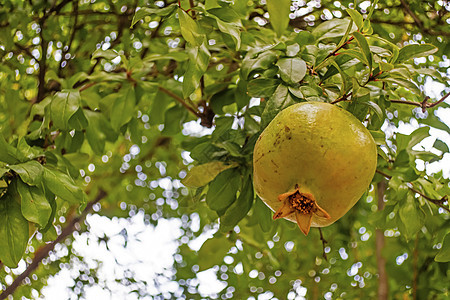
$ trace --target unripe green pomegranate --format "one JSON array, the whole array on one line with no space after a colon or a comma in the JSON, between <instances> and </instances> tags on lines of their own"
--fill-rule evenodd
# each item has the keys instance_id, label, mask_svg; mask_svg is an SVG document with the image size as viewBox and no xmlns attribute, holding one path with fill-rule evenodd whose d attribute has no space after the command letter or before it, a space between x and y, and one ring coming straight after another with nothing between
<instances>
[{"instance_id":1,"label":"unripe green pomegranate","mask_svg":"<svg viewBox=\"0 0 450 300\"><path fill-rule=\"evenodd\" d=\"M317 102L305 102L290 106L279 113L264 130L255 145L253 157L254 185L256 193L275 212L273 219L285 218L298 224L303 233L307 235L311 226L316 227L328 226L343 216L359 199L368 188L376 170L377 154L376 144L368 130L350 113L335 105Z\"/></svg>"}]
</instances>

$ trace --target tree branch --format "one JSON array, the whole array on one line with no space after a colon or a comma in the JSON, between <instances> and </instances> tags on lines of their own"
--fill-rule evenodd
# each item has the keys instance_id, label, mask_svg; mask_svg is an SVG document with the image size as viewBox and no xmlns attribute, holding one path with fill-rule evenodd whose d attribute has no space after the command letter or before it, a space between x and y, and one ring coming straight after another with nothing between
<instances>
[{"instance_id":1,"label":"tree branch","mask_svg":"<svg viewBox=\"0 0 450 300\"><path fill-rule=\"evenodd\" d=\"M384 234L382 229L376 228L376 255L377 261L378 283L378 300L384 300L388 299L389 291L388 281L388 277L386 269L386 260L383 256L382 253L385 243L384 238ZM384 196L386 189L386 182L383 178L377 185L378 210L378 211L382 211L385 205L384 200Z\"/></svg>"},{"instance_id":2,"label":"tree branch","mask_svg":"<svg viewBox=\"0 0 450 300\"><path fill-rule=\"evenodd\" d=\"M199 118L202 118L202 115L197 111L187 104L185 100L176 94L169 90L168 90L161 86L159 86L159 90L164 93L168 95L174 99L178 102L190 112L195 116Z\"/></svg>"},{"instance_id":3,"label":"tree branch","mask_svg":"<svg viewBox=\"0 0 450 300\"><path fill-rule=\"evenodd\" d=\"M418 194L425 199L430 202L442 208L448 212L450 213L450 209L443 204L448 201L448 196L446 195L440 199L435 199L431 198L414 188L414 186L410 181L409 184L408 188L413 192ZM390 179L393 177L377 169L376 172L388 179Z\"/></svg>"},{"instance_id":4,"label":"tree branch","mask_svg":"<svg viewBox=\"0 0 450 300\"><path fill-rule=\"evenodd\" d=\"M337 47L331 52L326 56L324 60L311 70L311 71L313 74L316 72L314 71L322 68L322 66L327 59L331 57L339 55L337 53L337 52L350 43L354 38L354 36L351 36L348 40L341 45Z\"/></svg>"},{"instance_id":5,"label":"tree branch","mask_svg":"<svg viewBox=\"0 0 450 300\"><path fill-rule=\"evenodd\" d=\"M404 0L400 0L401 3L405 12L411 16L414 22L421 32L431 35L435 36L438 35L450 36L450 33L445 31L441 31L437 32L429 28L426 28L423 23L418 17L411 9L407 2Z\"/></svg>"},{"instance_id":6,"label":"tree branch","mask_svg":"<svg viewBox=\"0 0 450 300\"><path fill-rule=\"evenodd\" d=\"M76 229L76 224L84 220L94 205L100 201L108 195L104 190L100 190L95 198L95 199L88 203L86 207L83 211L79 216L72 219L62 231L60 235L52 242L48 244L43 245L36 253L34 258L31 264L18 276L15 279L0 295L0 300L6 299L10 295L12 295L17 288L21 285L23 280L29 276L40 264L42 260L48 256L49 252L53 250L57 244L63 242L65 238L66 238L78 229Z\"/></svg>"},{"instance_id":7,"label":"tree branch","mask_svg":"<svg viewBox=\"0 0 450 300\"><path fill-rule=\"evenodd\" d=\"M421 20L419 19L411 9L408 4L404 0L400 0L401 3L403 7L407 14L408 14L413 18L414 22L419 28L421 31L426 32L426 31Z\"/></svg>"},{"instance_id":8,"label":"tree branch","mask_svg":"<svg viewBox=\"0 0 450 300\"><path fill-rule=\"evenodd\" d=\"M423 112L425 112L427 108L432 108L440 104L445 101L448 96L450 95L450 92L449 92L436 102L430 103L428 101L430 98L428 96L424 98L425 99L421 102L410 101L404 100L400 100L396 99L392 100L389 100L390 102L395 103L411 105L421 107Z\"/></svg>"},{"instance_id":9,"label":"tree branch","mask_svg":"<svg viewBox=\"0 0 450 300\"><path fill-rule=\"evenodd\" d=\"M413 253L413 275L412 292L413 300L416 300L417 298L417 292L418 276L419 272L418 271L418 258L419 254L418 250L419 234L418 232L416 235L416 236Z\"/></svg>"},{"instance_id":10,"label":"tree branch","mask_svg":"<svg viewBox=\"0 0 450 300\"><path fill-rule=\"evenodd\" d=\"M44 33L43 35L44 30L45 20L43 17L39 22L40 30L39 35L40 33L41 49L41 56L39 62L38 88L38 94L36 99L36 103L37 103L41 102L44 98L45 94L45 77L47 65L46 67L48 43L44 38Z\"/></svg>"},{"instance_id":11,"label":"tree branch","mask_svg":"<svg viewBox=\"0 0 450 300\"><path fill-rule=\"evenodd\" d=\"M69 52L71 48L71 46L74 40L76 32L79 28L78 26L77 28L78 22L78 1L74 1L72 15L74 18L74 23L72 27L73 28L68 42L66 50L62 52L62 60L59 66L58 75L61 76L61 74L63 66L63 62L66 62L66 65L68 61L65 57Z\"/></svg>"},{"instance_id":12,"label":"tree branch","mask_svg":"<svg viewBox=\"0 0 450 300\"><path fill-rule=\"evenodd\" d=\"M352 92L351 92L347 94L345 94L339 98L331 102L331 104L335 104L342 101L346 101L352 94Z\"/></svg>"},{"instance_id":13,"label":"tree branch","mask_svg":"<svg viewBox=\"0 0 450 300\"><path fill-rule=\"evenodd\" d=\"M22 51L32 58L34 58L34 57L30 50L26 47L16 42L13 44Z\"/></svg>"}]
</instances>

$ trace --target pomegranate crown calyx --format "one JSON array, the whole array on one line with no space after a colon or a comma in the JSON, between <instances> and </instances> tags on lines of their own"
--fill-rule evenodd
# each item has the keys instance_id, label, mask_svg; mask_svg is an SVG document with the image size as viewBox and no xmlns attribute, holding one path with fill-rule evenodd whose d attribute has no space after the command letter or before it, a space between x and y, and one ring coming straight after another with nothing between
<instances>
[{"instance_id":1,"label":"pomegranate crown calyx","mask_svg":"<svg viewBox=\"0 0 450 300\"><path fill-rule=\"evenodd\" d=\"M313 195L309 193L301 193L297 184L293 192L282 193L278 197L279 201L283 202L279 208L273 216L273 220L286 217L294 213L298 225L302 232L306 235L309 233L310 228L313 214L319 217L323 218L330 219L331 217L327 212L318 205Z\"/></svg>"}]
</instances>

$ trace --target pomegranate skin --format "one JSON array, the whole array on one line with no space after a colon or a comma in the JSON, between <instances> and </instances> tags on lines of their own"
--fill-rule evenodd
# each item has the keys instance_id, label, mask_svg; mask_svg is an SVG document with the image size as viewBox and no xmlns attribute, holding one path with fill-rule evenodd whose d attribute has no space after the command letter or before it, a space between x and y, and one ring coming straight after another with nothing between
<instances>
[{"instance_id":1,"label":"pomegranate skin","mask_svg":"<svg viewBox=\"0 0 450 300\"><path fill-rule=\"evenodd\" d=\"M376 145L369 131L349 112L335 105L318 102L305 102L290 106L279 113L265 129L259 138L255 146L253 156L253 176L255 191L262 201L274 211L278 210L282 205L277 196L287 193L293 193L297 188L302 193L311 194L319 206L329 214L330 218L324 218L316 215L312 215L311 226L316 227L322 227L330 225L343 216L360 198L369 186L376 170L377 156L377 150ZM291 221L296 222L295 214L284 217Z\"/></svg>"}]
</instances>

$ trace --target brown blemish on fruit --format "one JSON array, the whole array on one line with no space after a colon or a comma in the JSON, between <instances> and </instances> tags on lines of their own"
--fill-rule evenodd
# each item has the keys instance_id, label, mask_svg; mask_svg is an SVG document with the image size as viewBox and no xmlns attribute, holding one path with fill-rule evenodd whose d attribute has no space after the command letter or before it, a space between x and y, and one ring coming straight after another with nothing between
<instances>
[{"instance_id":1,"label":"brown blemish on fruit","mask_svg":"<svg viewBox=\"0 0 450 300\"><path fill-rule=\"evenodd\" d=\"M271 161L275 166L275 167L279 168L279 166L274 162L276 161L272 160Z\"/></svg>"},{"instance_id":2,"label":"brown blemish on fruit","mask_svg":"<svg viewBox=\"0 0 450 300\"><path fill-rule=\"evenodd\" d=\"M260 157L255 160L255 164L256 163L261 159L263 158L265 154L263 152Z\"/></svg>"}]
</instances>

